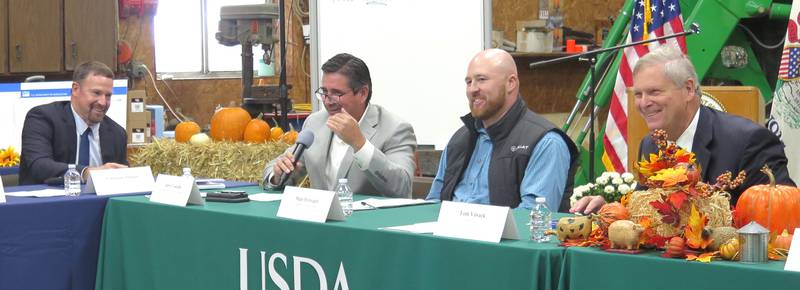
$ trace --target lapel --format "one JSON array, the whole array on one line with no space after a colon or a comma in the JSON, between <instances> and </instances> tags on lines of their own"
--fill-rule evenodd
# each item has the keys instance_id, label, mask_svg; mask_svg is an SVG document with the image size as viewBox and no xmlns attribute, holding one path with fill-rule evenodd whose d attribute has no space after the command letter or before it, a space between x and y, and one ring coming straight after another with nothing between
<instances>
[{"instance_id":1,"label":"lapel","mask_svg":"<svg viewBox=\"0 0 800 290\"><path fill-rule=\"evenodd\" d=\"M709 170L707 170L711 155L711 151L709 146L713 138L713 127L712 112L708 111L712 109L710 109L700 105L700 112L698 122L693 141L692 150L696 156L696 162L700 167L702 174L702 180L708 180Z\"/></svg>"},{"instance_id":2,"label":"lapel","mask_svg":"<svg viewBox=\"0 0 800 290\"><path fill-rule=\"evenodd\" d=\"M319 168L325 168L329 158L330 146L332 135L331 130L327 127L326 123L328 116L327 112L323 112L324 116L319 118L321 124L309 124L309 127L315 127L315 140L313 145L309 148L309 152L306 153L315 157L307 158L303 157L304 163L308 166L315 166ZM309 162L317 161L321 162L318 164L310 164Z\"/></svg>"},{"instance_id":3,"label":"lapel","mask_svg":"<svg viewBox=\"0 0 800 290\"><path fill-rule=\"evenodd\" d=\"M119 160L114 160L114 155L112 151L113 145L114 144L113 140L114 136L110 130L111 126L108 125L109 117L105 116L98 129L100 135L99 142L101 157L102 158L101 163L103 164L109 162L119 162Z\"/></svg>"},{"instance_id":4,"label":"lapel","mask_svg":"<svg viewBox=\"0 0 800 290\"><path fill-rule=\"evenodd\" d=\"M64 112L61 119L66 124L67 128L67 138L68 142L66 142L67 150L67 156L72 162L68 163L75 163L76 158L77 144L77 131L73 114L71 107L71 102L66 102L63 108ZM58 146L58 144L54 144L54 146Z\"/></svg>"},{"instance_id":5,"label":"lapel","mask_svg":"<svg viewBox=\"0 0 800 290\"><path fill-rule=\"evenodd\" d=\"M376 105L368 105L368 107L363 118L363 124L359 124L359 128L367 141L371 141L373 137L377 130L376 129L378 122L379 117ZM353 152L352 148L347 150L337 173L336 179L345 178L349 172L352 166L353 160Z\"/></svg>"}]
</instances>

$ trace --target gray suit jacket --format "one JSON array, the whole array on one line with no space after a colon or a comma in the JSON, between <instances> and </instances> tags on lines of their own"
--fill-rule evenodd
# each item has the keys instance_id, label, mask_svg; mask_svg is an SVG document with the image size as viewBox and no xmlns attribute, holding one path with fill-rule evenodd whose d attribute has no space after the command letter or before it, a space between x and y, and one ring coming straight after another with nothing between
<instances>
[{"instance_id":1,"label":"gray suit jacket","mask_svg":"<svg viewBox=\"0 0 800 290\"><path fill-rule=\"evenodd\" d=\"M338 170L337 179L346 177L353 193L410 198L415 164L414 154L416 147L416 138L412 126L378 105L370 104L360 125L361 132L365 137L375 148L372 158L366 170L362 170L354 163L352 147L348 149ZM325 175L333 133L326 125L329 114L324 109L310 115L304 123L302 130L310 130L315 134L314 142L304 153L299 161L304 165L296 170L288 185L298 184L300 178L308 174L313 188L327 190L335 190L336 183ZM265 168L261 187L271 189L268 177L271 175L276 159L269 162ZM292 152L295 146L291 146L286 152Z\"/></svg>"}]
</instances>

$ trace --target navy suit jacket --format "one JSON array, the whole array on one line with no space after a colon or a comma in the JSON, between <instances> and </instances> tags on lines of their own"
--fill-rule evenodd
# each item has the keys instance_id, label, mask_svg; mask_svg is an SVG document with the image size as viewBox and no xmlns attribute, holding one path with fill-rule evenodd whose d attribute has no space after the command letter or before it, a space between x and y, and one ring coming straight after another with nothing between
<instances>
[{"instance_id":1,"label":"navy suit jacket","mask_svg":"<svg viewBox=\"0 0 800 290\"><path fill-rule=\"evenodd\" d=\"M34 107L27 113L22 132L21 162L19 176L20 184L41 184L48 178L62 176L66 171L69 164L76 163L77 137L75 122L69 101L60 101ZM103 163L113 162L127 165L127 133L123 128L107 116L105 116L99 127L100 135L100 146ZM78 166L77 170L81 172L84 166Z\"/></svg>"},{"instance_id":2,"label":"navy suit jacket","mask_svg":"<svg viewBox=\"0 0 800 290\"><path fill-rule=\"evenodd\" d=\"M743 169L747 175L743 184L731 191L731 204L735 205L740 194L745 190L753 185L770 183L768 177L759 170L766 164L772 170L778 184L795 185L789 175L787 168L787 159L784 152L784 145L779 138L766 128L747 119L735 116L706 107L701 105L697 127L693 141L692 150L695 154L697 163L701 170L701 181L714 184L717 177L726 171L731 171L734 177ZM649 135L641 141L639 151L639 160L651 153L657 153L658 149Z\"/></svg>"}]
</instances>

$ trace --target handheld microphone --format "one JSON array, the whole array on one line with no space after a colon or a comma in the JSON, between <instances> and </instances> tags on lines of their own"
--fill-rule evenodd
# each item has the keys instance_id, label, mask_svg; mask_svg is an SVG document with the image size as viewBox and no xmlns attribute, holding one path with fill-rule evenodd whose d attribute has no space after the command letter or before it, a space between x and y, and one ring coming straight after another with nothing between
<instances>
[{"instance_id":1,"label":"handheld microphone","mask_svg":"<svg viewBox=\"0 0 800 290\"><path fill-rule=\"evenodd\" d=\"M294 157L294 161L292 165L296 166L302 155L307 148L311 146L314 140L314 136L313 132L309 131L301 131L296 139L295 148L292 153ZM288 181L293 171L291 172L283 172L280 177L278 188L283 188Z\"/></svg>"}]
</instances>

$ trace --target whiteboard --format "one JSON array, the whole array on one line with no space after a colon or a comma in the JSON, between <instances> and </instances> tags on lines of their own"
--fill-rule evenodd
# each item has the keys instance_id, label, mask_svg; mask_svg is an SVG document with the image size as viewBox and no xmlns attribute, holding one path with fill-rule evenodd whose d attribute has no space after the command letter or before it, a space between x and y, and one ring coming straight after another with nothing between
<instances>
[{"instance_id":1,"label":"whiteboard","mask_svg":"<svg viewBox=\"0 0 800 290\"><path fill-rule=\"evenodd\" d=\"M455 131L462 125L459 117L469 112L464 81L468 64L473 56L489 45L491 24L491 0L317 0L310 3L312 92L321 85L321 66L326 60L339 53L346 52L364 60L370 70L373 86L372 103L380 105L409 122L414 127L418 144L433 144L438 149L442 149ZM312 95L314 111L323 108Z\"/></svg>"},{"instance_id":2,"label":"whiteboard","mask_svg":"<svg viewBox=\"0 0 800 290\"><path fill-rule=\"evenodd\" d=\"M31 108L57 101L70 101L72 81L53 82L9 83L0 84L0 133L0 150L12 145L17 152L21 152L21 135L26 115ZM110 107L106 114L119 125L125 128L127 115L127 79L113 80L113 89Z\"/></svg>"}]
</instances>

